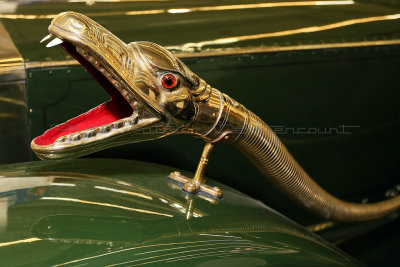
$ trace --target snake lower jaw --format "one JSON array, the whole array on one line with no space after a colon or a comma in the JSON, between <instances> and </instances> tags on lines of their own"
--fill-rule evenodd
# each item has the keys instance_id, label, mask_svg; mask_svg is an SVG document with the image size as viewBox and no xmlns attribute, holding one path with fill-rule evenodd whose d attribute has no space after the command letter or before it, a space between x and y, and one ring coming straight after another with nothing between
<instances>
[{"instance_id":1,"label":"snake lower jaw","mask_svg":"<svg viewBox=\"0 0 400 267\"><path fill-rule=\"evenodd\" d=\"M159 119L152 117L147 117L139 118L135 113L128 118L120 120L111 124L90 129L59 137L54 143L47 145L40 145L36 144L35 139L31 141L31 146L36 155L41 159L52 160L75 158L115 146L159 138L156 129L164 124ZM122 125L124 122L124 126L119 128L118 125Z\"/></svg>"}]
</instances>

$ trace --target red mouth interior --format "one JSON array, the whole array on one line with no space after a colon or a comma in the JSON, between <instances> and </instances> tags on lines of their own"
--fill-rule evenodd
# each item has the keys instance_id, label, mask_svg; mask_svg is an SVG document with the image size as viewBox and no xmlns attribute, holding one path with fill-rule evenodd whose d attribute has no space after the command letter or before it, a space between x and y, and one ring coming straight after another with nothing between
<instances>
[{"instance_id":1,"label":"red mouth interior","mask_svg":"<svg viewBox=\"0 0 400 267\"><path fill-rule=\"evenodd\" d=\"M49 145L55 142L58 137L64 136L73 133L92 128L108 124L123 118L128 117L133 114L133 109L126 100L107 78L103 76L100 72L79 54L76 51L75 47L71 44L65 41L61 46L79 62L94 78L107 92L111 96L111 100L98 106L93 109L51 129L47 130L44 134L34 139L34 143L38 145Z\"/></svg>"}]
</instances>

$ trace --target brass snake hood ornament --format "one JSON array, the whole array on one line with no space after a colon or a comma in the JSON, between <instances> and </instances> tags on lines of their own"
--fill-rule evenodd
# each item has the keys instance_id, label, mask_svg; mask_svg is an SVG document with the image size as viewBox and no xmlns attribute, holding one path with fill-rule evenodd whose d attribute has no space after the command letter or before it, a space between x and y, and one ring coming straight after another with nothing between
<instances>
[{"instance_id":1,"label":"brass snake hood ornament","mask_svg":"<svg viewBox=\"0 0 400 267\"><path fill-rule=\"evenodd\" d=\"M203 191L220 197L220 189L207 186L202 183L202 175L213 143L221 141L231 143L250 159L261 172L282 191L303 206L328 219L343 221L358 221L378 218L400 209L400 196L374 204L359 204L342 201L329 194L313 181L295 160L272 130L259 118L242 105L208 84L188 69L182 62L161 46L150 42L134 42L126 44L96 22L79 13L67 12L56 16L49 27L50 35L43 40L55 37L47 46L60 45L83 65L111 96L111 100L81 115L51 129L32 141L31 146L35 153L42 159L56 159L77 157L110 147L127 143L138 142L164 137L173 134L185 133L203 138L207 143L194 179L189 179L177 173L171 173L170 178L185 184L185 190L190 192Z\"/></svg>"}]
</instances>

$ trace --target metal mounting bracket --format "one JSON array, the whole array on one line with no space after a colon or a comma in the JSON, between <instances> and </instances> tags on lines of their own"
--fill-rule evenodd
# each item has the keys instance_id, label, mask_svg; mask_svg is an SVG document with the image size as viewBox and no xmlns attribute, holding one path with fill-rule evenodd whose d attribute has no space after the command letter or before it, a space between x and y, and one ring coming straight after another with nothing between
<instances>
[{"instance_id":1,"label":"metal mounting bracket","mask_svg":"<svg viewBox=\"0 0 400 267\"><path fill-rule=\"evenodd\" d=\"M189 178L183 175L177 171L171 173L168 177L170 179L177 183L182 184L182 190L183 190L189 193L194 194L201 192L212 196L218 198L222 198L223 193L222 193L221 189L217 187L213 187L205 184L205 180L203 176L205 171L206 166L208 162L209 155L210 155L213 148L213 143L206 143L196 170L195 174L193 178Z\"/></svg>"}]
</instances>

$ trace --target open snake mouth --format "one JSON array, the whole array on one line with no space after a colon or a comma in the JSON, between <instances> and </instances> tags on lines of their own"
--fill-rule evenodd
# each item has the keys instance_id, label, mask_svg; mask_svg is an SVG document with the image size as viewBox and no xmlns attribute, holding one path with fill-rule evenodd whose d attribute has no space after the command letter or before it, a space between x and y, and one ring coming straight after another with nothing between
<instances>
[{"instance_id":1,"label":"open snake mouth","mask_svg":"<svg viewBox=\"0 0 400 267\"><path fill-rule=\"evenodd\" d=\"M118 77L117 71L98 58L95 53L89 49L75 45L67 41L63 41L57 37L56 42L77 60L93 77L104 89L110 95L111 100L96 107L55 127L48 130L41 135L32 140L31 147L38 156L43 159L51 159L70 158L80 156L106 148L132 142L131 134L140 134L140 130L153 125L160 121L158 117L148 112L146 107L140 102L136 100L131 91ZM143 139L152 138L150 136Z\"/></svg>"},{"instance_id":2,"label":"open snake mouth","mask_svg":"<svg viewBox=\"0 0 400 267\"><path fill-rule=\"evenodd\" d=\"M111 100L98 106L47 131L42 135L34 139L35 144L42 146L49 145L55 143L68 143L81 142L86 139L96 138L102 135L108 135L115 130L129 127L137 123L138 116L137 111L133 107L139 108L137 104L131 106L132 100L131 96L128 101L122 94L124 90L123 86L114 78L113 74L106 70L101 64L99 60L95 58L93 54L80 48L75 48L70 42L62 42L61 46L79 62L107 92L111 96Z\"/></svg>"}]
</instances>

